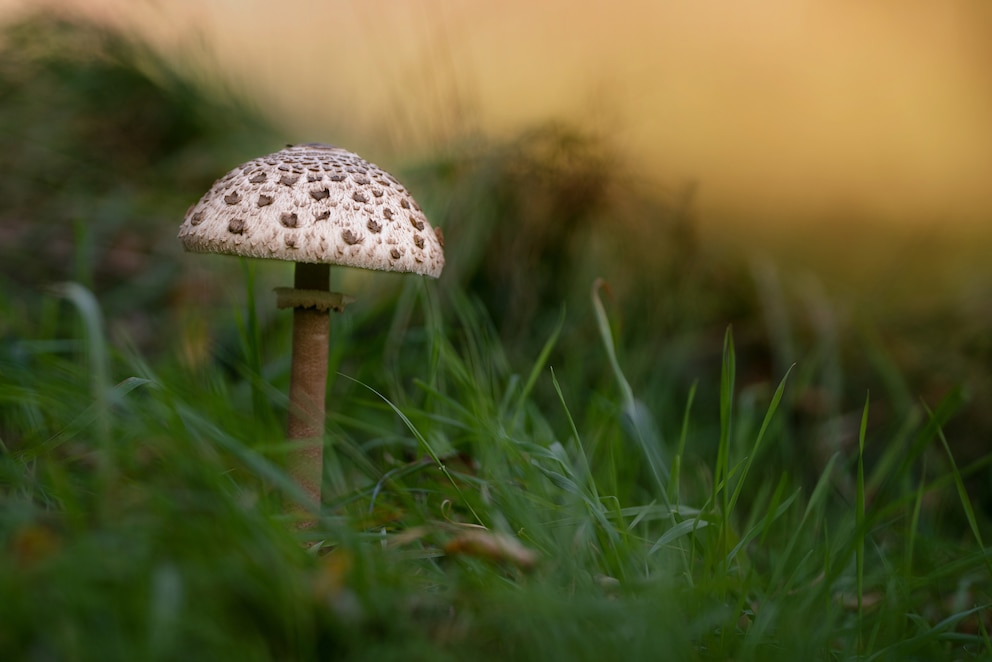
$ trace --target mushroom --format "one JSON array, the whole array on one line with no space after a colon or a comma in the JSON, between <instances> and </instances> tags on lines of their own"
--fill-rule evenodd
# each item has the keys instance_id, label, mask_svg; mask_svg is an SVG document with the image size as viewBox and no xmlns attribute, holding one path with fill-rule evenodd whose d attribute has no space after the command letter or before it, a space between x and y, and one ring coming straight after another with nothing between
<instances>
[{"instance_id":1,"label":"mushroom","mask_svg":"<svg viewBox=\"0 0 992 662\"><path fill-rule=\"evenodd\" d=\"M286 461L291 478L304 490L313 509L320 505L330 309L340 313L351 298L329 291L329 269L331 264L439 277L444 266L443 239L440 229L431 227L418 204L393 176L349 151L330 145L312 143L289 146L278 152L246 162L216 181L207 193L189 209L177 236L187 251L295 261L294 288L276 288L278 308L294 308L290 394L286 437L295 444Z\"/></svg>"}]
</instances>

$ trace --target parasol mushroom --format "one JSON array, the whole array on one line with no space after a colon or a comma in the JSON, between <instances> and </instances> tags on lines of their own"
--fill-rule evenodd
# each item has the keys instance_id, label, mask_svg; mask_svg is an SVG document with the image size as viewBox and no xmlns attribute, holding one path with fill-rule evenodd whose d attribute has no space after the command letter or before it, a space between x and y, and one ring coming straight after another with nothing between
<instances>
[{"instance_id":1,"label":"parasol mushroom","mask_svg":"<svg viewBox=\"0 0 992 662\"><path fill-rule=\"evenodd\" d=\"M289 474L305 492L313 508L320 504L330 310L342 311L349 298L329 291L329 269L331 264L439 277L444 266L443 239L440 229L431 227L418 204L393 176L351 152L329 145L314 143L290 146L270 155L251 160L226 174L187 212L178 236L187 251L295 261L294 288L276 288L278 308L294 308L290 391L287 436L294 444L287 461Z\"/></svg>"}]
</instances>

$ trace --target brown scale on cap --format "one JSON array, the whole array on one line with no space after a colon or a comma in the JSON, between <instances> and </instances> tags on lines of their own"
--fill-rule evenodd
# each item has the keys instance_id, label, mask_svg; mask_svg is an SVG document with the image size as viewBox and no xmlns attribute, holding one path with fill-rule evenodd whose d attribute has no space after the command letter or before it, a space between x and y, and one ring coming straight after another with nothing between
<instances>
[{"instance_id":1,"label":"brown scale on cap","mask_svg":"<svg viewBox=\"0 0 992 662\"><path fill-rule=\"evenodd\" d=\"M187 251L213 252L315 263L330 263L372 269L413 272L438 278L444 266L443 245L418 205L400 183L388 173L348 151L327 145L310 144L292 146L270 155L247 162L218 180L202 199L189 210L178 235ZM408 223L393 223L397 208L408 214ZM292 246L284 237L285 228L304 231L294 235ZM375 241L362 241L361 227L380 238ZM371 217L375 206L382 209L381 216Z\"/></svg>"}]
</instances>

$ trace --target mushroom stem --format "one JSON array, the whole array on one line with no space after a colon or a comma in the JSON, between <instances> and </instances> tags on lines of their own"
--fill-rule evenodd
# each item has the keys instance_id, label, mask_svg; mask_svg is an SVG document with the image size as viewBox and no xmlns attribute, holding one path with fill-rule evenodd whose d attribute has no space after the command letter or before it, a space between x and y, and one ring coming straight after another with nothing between
<instances>
[{"instance_id":1,"label":"mushroom stem","mask_svg":"<svg viewBox=\"0 0 992 662\"><path fill-rule=\"evenodd\" d=\"M294 311L292 343L290 398L287 426L287 438L294 445L287 458L287 468L291 477L305 492L309 501L307 510L317 511L321 502L321 483L323 472L323 444L329 337L329 311L312 308L296 307ZM295 264L294 288L327 292L329 288L329 265L304 263ZM313 524L312 520L300 525L306 527Z\"/></svg>"}]
</instances>

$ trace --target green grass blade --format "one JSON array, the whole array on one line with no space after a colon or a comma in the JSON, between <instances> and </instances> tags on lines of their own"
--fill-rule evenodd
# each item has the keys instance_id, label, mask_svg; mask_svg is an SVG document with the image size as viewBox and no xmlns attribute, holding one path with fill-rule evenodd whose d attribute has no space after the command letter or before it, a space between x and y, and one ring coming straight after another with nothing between
<instances>
[{"instance_id":1,"label":"green grass blade","mask_svg":"<svg viewBox=\"0 0 992 662\"><path fill-rule=\"evenodd\" d=\"M728 563L734 559L749 543L757 537L766 535L772 523L778 520L789 509L801 493L797 490L784 500L773 510L769 511L767 517L763 519L763 526L759 527L755 526L745 533L728 555L727 560Z\"/></svg>"},{"instance_id":2,"label":"green grass blade","mask_svg":"<svg viewBox=\"0 0 992 662\"><path fill-rule=\"evenodd\" d=\"M616 348L608 318L599 293L606 283L601 279L597 279L592 286L591 298L598 328L612 371L621 391L622 406L621 404L622 420L629 434L634 440L644 455L655 482L660 497L668 504L670 472L663 456L663 444L649 411L646 406L634 397L633 391L620 366L616 353Z\"/></svg>"},{"instance_id":3,"label":"green grass blade","mask_svg":"<svg viewBox=\"0 0 992 662\"><path fill-rule=\"evenodd\" d=\"M342 377L367 389L379 398L397 415L445 477L462 499L463 503L480 525L487 526L474 509L469 501L462 494L461 489L448 470L441 457L426 438L399 407L371 386L342 373L337 373Z\"/></svg>"},{"instance_id":4,"label":"green grass blade","mask_svg":"<svg viewBox=\"0 0 992 662\"><path fill-rule=\"evenodd\" d=\"M617 357L609 320L598 292L606 285L604 279L596 279L592 287L591 298L597 325L609 362L621 391L624 408L632 406L634 399L633 391L621 369Z\"/></svg>"},{"instance_id":5,"label":"green grass blade","mask_svg":"<svg viewBox=\"0 0 992 662\"><path fill-rule=\"evenodd\" d=\"M258 420L269 422L273 415L271 404L265 393L262 383L263 361L261 334L255 298L255 269L252 260L243 258L239 260L245 285L245 303L246 307L244 319L240 314L235 315L250 385L253 415Z\"/></svg>"},{"instance_id":6,"label":"green grass blade","mask_svg":"<svg viewBox=\"0 0 992 662\"><path fill-rule=\"evenodd\" d=\"M950 464L957 494L972 534L979 548L985 548L974 509L963 479L945 435L942 426L937 425L936 430L938 438ZM986 560L986 566L992 575L992 563ZM932 416L932 412L927 407L927 413Z\"/></svg>"},{"instance_id":7,"label":"green grass blade","mask_svg":"<svg viewBox=\"0 0 992 662\"><path fill-rule=\"evenodd\" d=\"M687 535L692 534L709 526L711 524L706 520L695 518L680 522L667 530L654 543L648 551L648 555L652 554L663 547Z\"/></svg>"},{"instance_id":8,"label":"green grass blade","mask_svg":"<svg viewBox=\"0 0 992 662\"><path fill-rule=\"evenodd\" d=\"M752 464L760 449L767 430L778 408L784 393L786 383L794 365L788 370L780 382L767 409L754 443L741 472L728 505L728 515L734 511L748 473Z\"/></svg>"},{"instance_id":9,"label":"green grass blade","mask_svg":"<svg viewBox=\"0 0 992 662\"><path fill-rule=\"evenodd\" d=\"M53 289L56 294L72 303L83 321L90 370L91 390L93 400L92 413L95 424L98 443L101 449L101 470L107 479L114 470L115 455L112 436L112 421L109 398L109 362L103 317L99 304L91 291L78 283L69 282L56 285Z\"/></svg>"},{"instance_id":10,"label":"green grass blade","mask_svg":"<svg viewBox=\"0 0 992 662\"><path fill-rule=\"evenodd\" d=\"M796 548L803 542L809 543L808 537L807 524L815 511L823 507L830 488L834 468L840 457L839 453L834 453L822 471L807 503L800 521L788 539L780 561L774 568L769 584L788 591L790 582L780 586L788 570L798 570L800 563L793 562L792 558Z\"/></svg>"},{"instance_id":11,"label":"green grass blade","mask_svg":"<svg viewBox=\"0 0 992 662\"><path fill-rule=\"evenodd\" d=\"M731 537L730 501L728 485L730 470L730 448L735 382L736 361L732 327L728 326L724 336L720 386L720 431L711 500L715 507L719 503L722 523L720 548L725 551Z\"/></svg>"},{"instance_id":12,"label":"green grass blade","mask_svg":"<svg viewBox=\"0 0 992 662\"><path fill-rule=\"evenodd\" d=\"M855 551L856 555L856 580L859 648L863 648L863 631L864 613L863 609L864 583L865 538L866 534L865 488L864 453L869 410L870 393L866 397L860 424L858 442L858 456L856 490L856 504L855 509L856 531Z\"/></svg>"},{"instance_id":13,"label":"green grass blade","mask_svg":"<svg viewBox=\"0 0 992 662\"><path fill-rule=\"evenodd\" d=\"M908 572L913 572L914 555L918 536L920 519L923 505L926 484L927 466L926 456L924 456L922 463L919 482L916 490L906 543L905 566Z\"/></svg>"},{"instance_id":14,"label":"green grass blade","mask_svg":"<svg viewBox=\"0 0 992 662\"><path fill-rule=\"evenodd\" d=\"M680 502L680 486L682 465L690 426L690 414L699 382L694 381L691 386L685 403L676 454L673 459L673 465L668 490L668 499L670 503L676 504Z\"/></svg>"},{"instance_id":15,"label":"green grass blade","mask_svg":"<svg viewBox=\"0 0 992 662\"><path fill-rule=\"evenodd\" d=\"M533 389L540 375L544 370L551 352L557 343L565 322L565 310L563 306L560 313L559 317L551 333L539 352L538 357L534 362L527 379L518 396L514 416L514 428L524 408L525 404Z\"/></svg>"},{"instance_id":16,"label":"green grass blade","mask_svg":"<svg viewBox=\"0 0 992 662\"><path fill-rule=\"evenodd\" d=\"M174 404L175 409L184 427L191 435L191 439L200 443L214 445L232 455L259 479L273 486L295 502L304 506L310 503L309 497L297 483L284 471L278 466L212 421L207 419L197 407L182 402Z\"/></svg>"},{"instance_id":17,"label":"green grass blade","mask_svg":"<svg viewBox=\"0 0 992 662\"><path fill-rule=\"evenodd\" d=\"M932 626L925 625L925 630L916 636L905 639L878 651L866 659L870 662L876 660L887 660L910 659L910 654L914 651L922 649L926 644L934 644L946 639L949 632L959 623L968 618L982 613L989 609L990 605L984 604L951 615Z\"/></svg>"}]
</instances>

